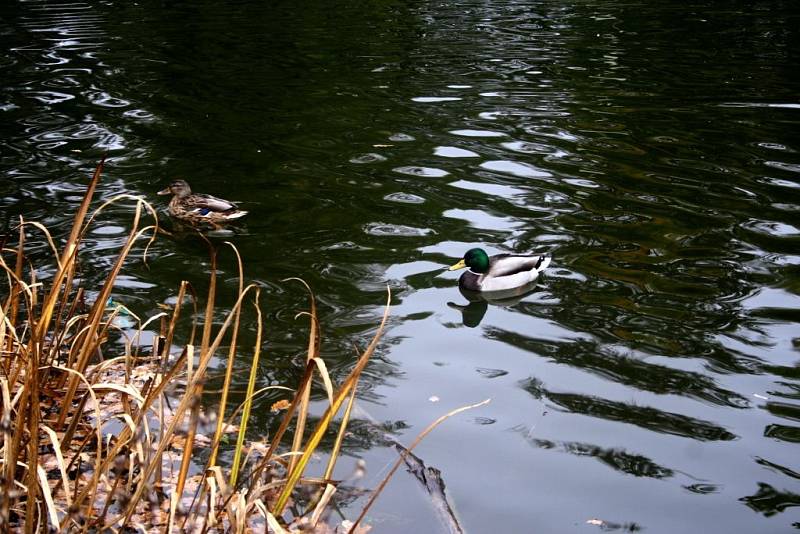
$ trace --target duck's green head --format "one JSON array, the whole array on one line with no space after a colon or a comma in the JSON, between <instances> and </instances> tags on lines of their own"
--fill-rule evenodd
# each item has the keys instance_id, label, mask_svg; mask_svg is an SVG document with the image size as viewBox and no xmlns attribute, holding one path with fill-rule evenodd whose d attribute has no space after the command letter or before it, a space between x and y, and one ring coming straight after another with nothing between
<instances>
[{"instance_id":1,"label":"duck's green head","mask_svg":"<svg viewBox=\"0 0 800 534\"><path fill-rule=\"evenodd\" d=\"M449 268L449 270L456 270L468 267L475 273L486 273L489 269L489 257L483 249L477 248L473 248L466 252L462 260Z\"/></svg>"}]
</instances>

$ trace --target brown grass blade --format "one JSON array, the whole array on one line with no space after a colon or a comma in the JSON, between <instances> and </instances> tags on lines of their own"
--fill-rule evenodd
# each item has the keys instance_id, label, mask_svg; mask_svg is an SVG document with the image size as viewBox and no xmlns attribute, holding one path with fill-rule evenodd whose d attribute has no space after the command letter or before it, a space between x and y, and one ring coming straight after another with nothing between
<instances>
[{"instance_id":1,"label":"brown grass blade","mask_svg":"<svg viewBox=\"0 0 800 534\"><path fill-rule=\"evenodd\" d=\"M39 320L36 325L35 339L41 340L49 328L54 308L60 292L62 283L67 278L71 279L80 238L83 228L83 224L104 166L105 154L98 164L90 181L83 199L74 219L70 235L67 241L59 263L60 267L54 277L50 291L46 297ZM69 293L69 288L65 288L65 293ZM59 426L63 425L63 421L60 421Z\"/></svg>"},{"instance_id":2,"label":"brown grass blade","mask_svg":"<svg viewBox=\"0 0 800 534\"><path fill-rule=\"evenodd\" d=\"M310 438L302 455L295 467L288 475L287 482L272 511L275 516L281 516L284 508L289 498L313 453L321 440L330 423L344 401L348 396L351 390L356 384L369 359L375 350L388 318L389 309L391 301L391 290L387 286L387 302L382 320L374 337L370 344L364 352L347 378L334 399L334 403L327 408Z\"/></svg>"},{"instance_id":3,"label":"brown grass blade","mask_svg":"<svg viewBox=\"0 0 800 534\"><path fill-rule=\"evenodd\" d=\"M73 368L80 373L84 371L92 354L96 350L99 340L97 333L105 310L105 306L117 277L136 240L140 235L138 228L142 212L142 203L137 203L132 228L127 240L108 275L89 314L88 324L89 328L85 336ZM61 428L64 424L74 395L78 384L77 378L73 375L70 379L61 410L55 428Z\"/></svg>"},{"instance_id":4,"label":"brown grass blade","mask_svg":"<svg viewBox=\"0 0 800 534\"><path fill-rule=\"evenodd\" d=\"M95 418L97 422L96 429L96 458L93 476L90 480L84 492L90 491L91 496L90 502L93 502L96 494L96 489L99 478L103 471L101 469L103 455L102 452L102 418L98 399L93 389L92 385L83 374L75 370L58 366L54 367L72 375L85 384L87 388L87 395L91 398L95 411Z\"/></svg>"},{"instance_id":5,"label":"brown grass blade","mask_svg":"<svg viewBox=\"0 0 800 534\"><path fill-rule=\"evenodd\" d=\"M3 440L4 445L2 451L3 460L2 481L3 495L7 496L11 495L12 484L14 479L13 474L15 470L17 462L17 457L11 430L12 426L11 421L11 415L13 410L8 381L4 378L0 378L0 400L2 400L2 414L0 414L0 430L2 430ZM0 530L4 529L9 523L11 499L7 497L0 500Z\"/></svg>"},{"instance_id":6,"label":"brown grass blade","mask_svg":"<svg viewBox=\"0 0 800 534\"><path fill-rule=\"evenodd\" d=\"M408 454L435 428L444 421L449 418L462 412L488 404L491 399L487 399L478 403L461 407L450 412L438 418L421 432L407 449L402 452L393 466L375 490L357 518L348 531L348 534L354 533L370 508L395 472L403 463Z\"/></svg>"},{"instance_id":7,"label":"brown grass blade","mask_svg":"<svg viewBox=\"0 0 800 534\"><path fill-rule=\"evenodd\" d=\"M229 486L235 487L238 477L247 425L249 419L253 396L260 358L260 352L262 332L262 316L259 304L260 290L256 289L255 302L254 303L257 315L257 330L256 339L247 390L247 396L242 413L241 422L237 439L237 444L231 469Z\"/></svg>"},{"instance_id":8,"label":"brown grass blade","mask_svg":"<svg viewBox=\"0 0 800 534\"><path fill-rule=\"evenodd\" d=\"M316 357L312 359L316 365L323 383L325 391L329 400L329 404L333 404L334 388L328 372L327 367L324 361L320 357Z\"/></svg>"},{"instance_id":9,"label":"brown grass blade","mask_svg":"<svg viewBox=\"0 0 800 534\"><path fill-rule=\"evenodd\" d=\"M314 510L310 519L310 524L312 528L316 527L323 513L326 509L333 495L336 491L336 487L331 484L326 484L322 496Z\"/></svg>"},{"instance_id":10,"label":"brown grass blade","mask_svg":"<svg viewBox=\"0 0 800 534\"><path fill-rule=\"evenodd\" d=\"M180 316L188 284L188 282L182 281L179 287L177 299L172 315L170 319L165 338L163 351L160 356L161 358L162 368L164 368L169 356L169 351L173 343L176 326Z\"/></svg>"},{"instance_id":11,"label":"brown grass blade","mask_svg":"<svg viewBox=\"0 0 800 534\"><path fill-rule=\"evenodd\" d=\"M354 404L357 386L352 388L349 398L347 406L343 415L339 430L333 447L329 456L328 464L325 471L324 478L328 480L332 479L335 466L338 459L342 444L346 433L346 429L348 425Z\"/></svg>"},{"instance_id":12,"label":"brown grass blade","mask_svg":"<svg viewBox=\"0 0 800 534\"><path fill-rule=\"evenodd\" d=\"M195 375L194 381L202 378L213 355L216 351L231 324L235 310L241 306L244 299L251 289L258 288L252 284L245 288L238 298L232 311L228 314L215 339L211 344L206 352L201 354L199 363ZM127 524L134 512L135 508L142 496L146 486L145 482L149 480L156 466L152 463L141 472L141 482L137 487L124 513L123 526ZM190 402L190 397L184 396L174 411L174 417L164 434L166 437L174 434L176 426L183 416ZM156 456L160 456L168 445L168 440L162 439L155 452ZM195 385L188 384L187 389Z\"/></svg>"},{"instance_id":13,"label":"brown grass blade","mask_svg":"<svg viewBox=\"0 0 800 534\"><path fill-rule=\"evenodd\" d=\"M171 368L163 376L162 380L154 387L150 389L140 410L135 420L135 427L138 428L155 402L162 394L164 390L181 368L187 351L183 351L182 355L176 360ZM134 434L126 427L120 432L116 442L107 453L105 458L97 471L106 471L122 449L130 444ZM89 494L91 488L86 487L74 498L75 506L80 507ZM149 474L145 480L148 480L154 469L152 460L147 467ZM153 456L158 458L163 451L163 448L160 452L156 450ZM115 521L110 522L102 528L109 528ZM64 519L61 526L64 527L66 519Z\"/></svg>"},{"instance_id":14,"label":"brown grass blade","mask_svg":"<svg viewBox=\"0 0 800 534\"><path fill-rule=\"evenodd\" d=\"M23 276L22 272L24 263L24 248L25 238L24 229L22 225L23 220L20 216L19 239L14 273L16 281L21 281ZM13 298L11 310L9 316L11 324L17 324L17 317L19 305L19 301L18 298ZM13 297L16 287L10 285Z\"/></svg>"},{"instance_id":15,"label":"brown grass blade","mask_svg":"<svg viewBox=\"0 0 800 534\"><path fill-rule=\"evenodd\" d=\"M38 476L38 485L40 486L48 514L49 525L58 525L58 511L52 496L48 482L47 474L43 468L37 465L35 470ZM29 508L37 508L34 506L29 506ZM32 527L30 531L34 531Z\"/></svg>"},{"instance_id":16,"label":"brown grass blade","mask_svg":"<svg viewBox=\"0 0 800 534\"><path fill-rule=\"evenodd\" d=\"M247 491L248 495L252 493L261 475L266 467L274 458L274 454L283 437L290 423L299 404L299 400L302 393L303 386L312 379L315 364L309 362L299 383L298 389L295 394L291 403L283 417L279 426L273 437L269 447L263 458L255 468L251 476Z\"/></svg>"},{"instance_id":17,"label":"brown grass blade","mask_svg":"<svg viewBox=\"0 0 800 534\"><path fill-rule=\"evenodd\" d=\"M315 295L308 284L303 280L299 278L289 278L282 281L297 281L304 285L309 295L309 310L310 324L309 339L307 353L307 363L318 357L320 345L320 337L317 316ZM311 383L310 381L301 389L300 403L297 409L297 421L292 446L292 451L298 452L301 450L307 418L307 414L310 401ZM289 471L291 471L295 468L298 456L292 455L290 458Z\"/></svg>"},{"instance_id":18,"label":"brown grass blade","mask_svg":"<svg viewBox=\"0 0 800 534\"><path fill-rule=\"evenodd\" d=\"M267 512L266 518L269 528L276 534L289 534L281 525L273 514Z\"/></svg>"},{"instance_id":19,"label":"brown grass blade","mask_svg":"<svg viewBox=\"0 0 800 534\"><path fill-rule=\"evenodd\" d=\"M193 404L191 410L191 415L188 432L186 438L186 444L183 453L178 479L175 487L174 494L177 502L179 503L182 497L188 472L190 466L195 437L200 414L200 406L202 391L202 383L198 381L195 385L192 392L186 394L191 394L193 398Z\"/></svg>"},{"instance_id":20,"label":"brown grass blade","mask_svg":"<svg viewBox=\"0 0 800 534\"><path fill-rule=\"evenodd\" d=\"M235 315L231 341L229 349L227 366L219 404L217 424L214 435L212 448L210 454L208 465L215 465L227 406L227 400L232 378L235 363L236 343L239 328L240 314L238 311ZM238 270L238 291L239 295L243 291L244 283L243 264L238 250L231 242L224 242L230 245L236 255Z\"/></svg>"},{"instance_id":21,"label":"brown grass blade","mask_svg":"<svg viewBox=\"0 0 800 534\"><path fill-rule=\"evenodd\" d=\"M61 482L64 488L69 488L69 479L67 473L66 464L61 449L61 445L58 439L56 432L48 426L44 425L41 427L48 435L53 446L61 476ZM71 504L71 497L69 491L64 492L66 501L68 508Z\"/></svg>"},{"instance_id":22,"label":"brown grass blade","mask_svg":"<svg viewBox=\"0 0 800 534\"><path fill-rule=\"evenodd\" d=\"M26 480L27 488L27 503L34 503L38 499L39 491L39 485L37 481L37 471L39 447L40 394L39 387L39 359L41 343L34 343L29 358L29 364L26 374L26 379L23 388L26 393L22 406L27 413L27 419L29 435L27 459L28 469ZM26 506L26 523L25 528L26 534L33 534L37 510L35 506Z\"/></svg>"},{"instance_id":23,"label":"brown grass blade","mask_svg":"<svg viewBox=\"0 0 800 534\"><path fill-rule=\"evenodd\" d=\"M211 332L213 325L213 316L216 293L217 263L217 251L209 241L203 236L209 247L209 252L211 263L209 282L209 291L206 306L204 324L201 341L201 354L206 353L210 342Z\"/></svg>"},{"instance_id":24,"label":"brown grass blade","mask_svg":"<svg viewBox=\"0 0 800 534\"><path fill-rule=\"evenodd\" d=\"M57 248L49 231L44 225L38 222L32 221L26 221L20 216L20 227L32 226L38 229L43 233L57 263L59 269L63 267L58 257L58 253ZM21 235L25 235L22 232Z\"/></svg>"}]
</instances>

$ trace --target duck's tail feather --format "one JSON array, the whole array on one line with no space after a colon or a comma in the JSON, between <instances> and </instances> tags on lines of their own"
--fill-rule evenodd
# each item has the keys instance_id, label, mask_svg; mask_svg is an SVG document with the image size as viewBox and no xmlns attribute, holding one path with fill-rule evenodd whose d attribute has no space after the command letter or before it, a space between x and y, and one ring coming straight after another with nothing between
<instances>
[{"instance_id":1,"label":"duck's tail feather","mask_svg":"<svg viewBox=\"0 0 800 534\"><path fill-rule=\"evenodd\" d=\"M229 220L234 220L243 217L248 214L248 212L243 210L238 210L226 215L226 219Z\"/></svg>"}]
</instances>

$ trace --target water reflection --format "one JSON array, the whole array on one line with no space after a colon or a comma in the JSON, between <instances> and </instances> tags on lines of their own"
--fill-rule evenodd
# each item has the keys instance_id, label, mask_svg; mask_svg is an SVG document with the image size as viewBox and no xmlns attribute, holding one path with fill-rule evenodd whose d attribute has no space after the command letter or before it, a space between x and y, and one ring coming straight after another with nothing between
<instances>
[{"instance_id":1,"label":"water reflection","mask_svg":"<svg viewBox=\"0 0 800 534\"><path fill-rule=\"evenodd\" d=\"M612 421L621 421L655 431L703 441L712 440L719 440L728 441L736 439L735 435L712 422L696 419L683 414L665 412L654 407L646 407L589 396L548 391L545 394L547 398L561 408L574 413L584 414Z\"/></svg>"},{"instance_id":2,"label":"water reflection","mask_svg":"<svg viewBox=\"0 0 800 534\"><path fill-rule=\"evenodd\" d=\"M623 450L613 449L608 449L584 443L570 442L556 443L548 440L536 439L532 437L527 429L525 427L513 429L523 434L531 444L539 448L561 452L578 456L591 457L620 472L638 477L648 477L657 479L668 478L674 475L674 470L659 465L648 458L641 455L632 454Z\"/></svg>"},{"instance_id":3,"label":"water reflection","mask_svg":"<svg viewBox=\"0 0 800 534\"><path fill-rule=\"evenodd\" d=\"M800 495L791 491L785 490L778 490L766 483L759 483L757 492L752 495L739 499L751 508L767 517L783 512L788 508L800 506Z\"/></svg>"},{"instance_id":4,"label":"water reflection","mask_svg":"<svg viewBox=\"0 0 800 534\"><path fill-rule=\"evenodd\" d=\"M252 217L237 235L210 237L215 246L232 239L246 260L246 274L265 286L268 361L259 378L266 384L293 384L302 369L305 327L294 315L307 306L304 292L279 280L300 275L317 291L322 322L324 357L334 377L344 376L377 323L387 284L393 291L392 323L359 392L363 404L401 442L450 408L492 396L488 409L438 429L424 461L441 469L469 531L491 531L500 515L509 531L564 531L587 519L568 504L576 499L603 517L654 530L762 530L789 527L796 504L794 457L800 438L798 383L800 147L794 134L799 124L794 4L758 2L736 9L592 2L339 3L328 4L140 2L116 5L30 1L0 6L0 200L6 230L23 214L62 235L97 159L108 152L108 166L98 194L151 193L178 176L246 203ZM558 263L531 293L502 301L458 293L456 279L438 275L442 266L474 245L517 252L547 248ZM203 289L207 282L207 245L180 232L153 245L149 268L131 261L114 296L144 317L157 313L182 278ZM100 278L130 224L127 211L114 208L90 232L82 276ZM359 420L344 448L380 466L390 461L381 431ZM411 485L401 479L383 513L422 510ZM220 306L230 305L237 284L233 257L220 253ZM476 457L490 474L478 489L462 467ZM396 519L382 526L388 532L429 531L429 524L405 524ZM251 429L269 429L274 420L257 409ZM243 389L248 361L236 361L236 387ZM243 346L252 342L255 318L245 316ZM527 419L545 404L549 414L536 426ZM663 508L687 511L665 519Z\"/></svg>"},{"instance_id":5,"label":"water reflection","mask_svg":"<svg viewBox=\"0 0 800 534\"><path fill-rule=\"evenodd\" d=\"M447 305L452 308L460 311L462 315L462 323L468 327L473 328L479 325L487 311L489 304L494 306L507 307L518 304L523 298L534 293L537 283L533 282L510 290L487 292L480 292L472 291L459 287L459 291L468 302L466 305L452 302L448 302Z\"/></svg>"}]
</instances>

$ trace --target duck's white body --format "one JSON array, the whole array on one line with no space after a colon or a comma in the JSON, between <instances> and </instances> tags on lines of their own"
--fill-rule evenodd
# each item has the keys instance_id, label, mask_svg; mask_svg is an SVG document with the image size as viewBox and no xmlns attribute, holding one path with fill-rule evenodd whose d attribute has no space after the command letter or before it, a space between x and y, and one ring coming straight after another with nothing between
<instances>
[{"instance_id":1,"label":"duck's white body","mask_svg":"<svg viewBox=\"0 0 800 534\"><path fill-rule=\"evenodd\" d=\"M471 268L459 278L459 287L470 291L487 292L507 291L525 286L536 280L540 274L549 266L552 258L548 255L533 255L501 254L489 257L481 249L472 249L465 254L465 258L449 269L454 270L469 267Z\"/></svg>"},{"instance_id":2,"label":"duck's white body","mask_svg":"<svg viewBox=\"0 0 800 534\"><path fill-rule=\"evenodd\" d=\"M541 272L549 266L551 260L550 256L527 256L503 254L490 258L490 271L482 274L469 270L462 275L459 280L459 286L465 289L484 292L506 291L530 284L538 278Z\"/></svg>"}]
</instances>

